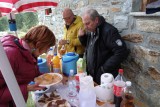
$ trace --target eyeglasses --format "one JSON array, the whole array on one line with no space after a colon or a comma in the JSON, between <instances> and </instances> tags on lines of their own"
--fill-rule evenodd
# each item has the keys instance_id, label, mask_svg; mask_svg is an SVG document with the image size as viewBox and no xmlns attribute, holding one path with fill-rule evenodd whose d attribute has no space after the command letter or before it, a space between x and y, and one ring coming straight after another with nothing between
<instances>
[{"instance_id":1,"label":"eyeglasses","mask_svg":"<svg viewBox=\"0 0 160 107\"><path fill-rule=\"evenodd\" d=\"M70 19L72 15L70 16L62 18L65 20L69 20Z\"/></svg>"}]
</instances>

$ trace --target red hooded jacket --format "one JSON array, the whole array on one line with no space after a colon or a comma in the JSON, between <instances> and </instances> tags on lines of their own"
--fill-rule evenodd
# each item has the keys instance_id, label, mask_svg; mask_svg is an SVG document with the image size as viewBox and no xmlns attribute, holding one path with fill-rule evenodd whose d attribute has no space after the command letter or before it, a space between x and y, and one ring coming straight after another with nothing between
<instances>
[{"instance_id":1,"label":"red hooded jacket","mask_svg":"<svg viewBox=\"0 0 160 107\"><path fill-rule=\"evenodd\" d=\"M8 58L14 73L18 83L21 91L25 100L26 101L28 97L27 84L28 86L29 82L33 81L35 77L39 76L40 74L37 64L37 59L33 57L31 53L27 50L19 43L19 39L18 38L14 36L8 35L9 36L2 37L0 40L1 41ZM1 72L0 70L0 106L1 107L1 105L6 105L11 101L13 101L12 97L8 88Z\"/></svg>"}]
</instances>

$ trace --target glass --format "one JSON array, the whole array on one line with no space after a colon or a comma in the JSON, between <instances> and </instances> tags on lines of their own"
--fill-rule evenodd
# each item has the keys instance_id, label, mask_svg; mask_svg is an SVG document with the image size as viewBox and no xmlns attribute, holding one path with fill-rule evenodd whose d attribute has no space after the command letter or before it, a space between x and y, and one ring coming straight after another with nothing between
<instances>
[{"instance_id":1,"label":"glass","mask_svg":"<svg viewBox=\"0 0 160 107\"><path fill-rule=\"evenodd\" d=\"M62 18L65 20L69 20L70 19L72 15L71 15L67 17Z\"/></svg>"},{"instance_id":2,"label":"glass","mask_svg":"<svg viewBox=\"0 0 160 107\"><path fill-rule=\"evenodd\" d=\"M60 52L59 52L61 56L65 54L66 51L65 46L66 45L63 45L60 50Z\"/></svg>"}]
</instances>

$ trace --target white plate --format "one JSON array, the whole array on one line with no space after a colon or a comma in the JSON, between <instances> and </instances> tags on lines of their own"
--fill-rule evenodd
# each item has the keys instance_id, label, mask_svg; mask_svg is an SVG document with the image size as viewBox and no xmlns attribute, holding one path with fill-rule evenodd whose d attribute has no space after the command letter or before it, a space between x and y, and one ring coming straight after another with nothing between
<instances>
[{"instance_id":1,"label":"white plate","mask_svg":"<svg viewBox=\"0 0 160 107\"><path fill-rule=\"evenodd\" d=\"M39 83L39 86L48 87L52 86L62 81L63 77L61 74L57 73L46 73L42 75L41 75L38 77L37 77L34 79L36 83L38 81L37 78L39 78L41 82ZM48 76L48 74L53 76L57 76L58 80L56 80L56 78L51 80L54 80L52 81L54 82L51 81L51 83L47 83L45 79L42 79L45 77L43 76L47 74ZM41 83L44 82L46 83Z\"/></svg>"},{"instance_id":2,"label":"white plate","mask_svg":"<svg viewBox=\"0 0 160 107\"><path fill-rule=\"evenodd\" d=\"M38 90L33 93L37 94L42 94L47 92L50 88L51 87L45 87L48 89L42 90Z\"/></svg>"}]
</instances>

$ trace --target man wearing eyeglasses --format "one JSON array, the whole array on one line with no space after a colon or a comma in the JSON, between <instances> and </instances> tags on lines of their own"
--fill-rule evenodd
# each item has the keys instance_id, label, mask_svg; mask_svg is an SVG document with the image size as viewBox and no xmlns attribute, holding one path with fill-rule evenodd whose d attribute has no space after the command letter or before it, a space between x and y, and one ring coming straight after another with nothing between
<instances>
[{"instance_id":1,"label":"man wearing eyeglasses","mask_svg":"<svg viewBox=\"0 0 160 107\"><path fill-rule=\"evenodd\" d=\"M78 54L80 55L78 56L82 58L83 56L84 51L84 47L81 44L78 38L78 32L80 28L83 28L82 18L79 16L74 15L73 11L69 8L65 8L63 12L63 18L65 22L64 30L64 34L63 39L62 38L59 42L58 50L59 50L63 47L61 46L65 46L66 51L69 52L74 52Z\"/></svg>"}]
</instances>

